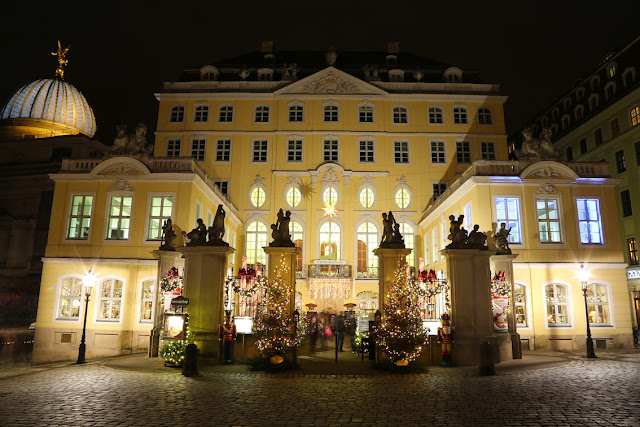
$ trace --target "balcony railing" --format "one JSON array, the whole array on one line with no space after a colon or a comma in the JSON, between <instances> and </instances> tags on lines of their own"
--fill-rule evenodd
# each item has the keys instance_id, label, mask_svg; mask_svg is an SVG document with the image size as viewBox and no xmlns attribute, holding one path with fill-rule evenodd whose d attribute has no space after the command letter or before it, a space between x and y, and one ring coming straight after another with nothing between
<instances>
[{"instance_id":1,"label":"balcony railing","mask_svg":"<svg viewBox=\"0 0 640 427\"><path fill-rule=\"evenodd\" d=\"M307 278L321 278L328 277L345 278L349 278L353 277L352 270L352 266L347 264L309 264L307 271Z\"/></svg>"},{"instance_id":2,"label":"balcony railing","mask_svg":"<svg viewBox=\"0 0 640 427\"><path fill-rule=\"evenodd\" d=\"M378 267L357 267L356 276L357 279L377 279L378 277Z\"/></svg>"}]
</instances>

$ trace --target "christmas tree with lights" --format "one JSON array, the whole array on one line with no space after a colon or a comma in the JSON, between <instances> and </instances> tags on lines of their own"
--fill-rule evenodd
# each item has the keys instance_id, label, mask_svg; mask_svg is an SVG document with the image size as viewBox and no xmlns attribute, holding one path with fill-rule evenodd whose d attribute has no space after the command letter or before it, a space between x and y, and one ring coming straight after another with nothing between
<instances>
[{"instance_id":1,"label":"christmas tree with lights","mask_svg":"<svg viewBox=\"0 0 640 427\"><path fill-rule=\"evenodd\" d=\"M420 355L427 340L427 334L423 327L419 309L418 298L423 293L418 282L406 277L405 270L400 264L396 266L394 281L385 297L382 321L376 332L376 342L383 352L387 354L391 362L398 366L407 366L409 362L415 361Z\"/></svg>"},{"instance_id":2,"label":"christmas tree with lights","mask_svg":"<svg viewBox=\"0 0 640 427\"><path fill-rule=\"evenodd\" d=\"M262 312L257 318L254 327L257 347L262 358L269 358L272 364L279 364L284 360L283 356L289 350L300 344L300 338L294 334L294 322L288 310L293 293L293 289L284 282L282 274L289 271L283 256L279 265L275 270L276 276L272 282L266 287L265 292Z\"/></svg>"},{"instance_id":3,"label":"christmas tree with lights","mask_svg":"<svg viewBox=\"0 0 640 427\"><path fill-rule=\"evenodd\" d=\"M184 359L186 346L189 344L194 342L194 334L187 325L186 327L185 334L185 340L166 340L163 346L160 350L160 356L165 360L165 364L168 364L177 366L181 366Z\"/></svg>"}]
</instances>

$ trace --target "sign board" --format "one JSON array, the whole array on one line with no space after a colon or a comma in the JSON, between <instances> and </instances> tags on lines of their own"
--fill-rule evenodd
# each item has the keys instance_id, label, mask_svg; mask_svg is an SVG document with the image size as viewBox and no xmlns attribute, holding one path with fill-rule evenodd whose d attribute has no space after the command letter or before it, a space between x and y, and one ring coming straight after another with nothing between
<instances>
[{"instance_id":1,"label":"sign board","mask_svg":"<svg viewBox=\"0 0 640 427\"><path fill-rule=\"evenodd\" d=\"M358 321L358 332L362 333L365 332L369 332L369 318L359 318Z\"/></svg>"},{"instance_id":2,"label":"sign board","mask_svg":"<svg viewBox=\"0 0 640 427\"><path fill-rule=\"evenodd\" d=\"M428 335L433 335L433 336L437 335L437 331L440 326L441 326L441 322L439 320L433 319L423 319L423 327L425 331L427 331Z\"/></svg>"},{"instance_id":3,"label":"sign board","mask_svg":"<svg viewBox=\"0 0 640 427\"><path fill-rule=\"evenodd\" d=\"M234 318L234 322L236 326L237 333L248 334L252 334L253 318L249 316L238 316Z\"/></svg>"},{"instance_id":4,"label":"sign board","mask_svg":"<svg viewBox=\"0 0 640 427\"><path fill-rule=\"evenodd\" d=\"M189 303L189 298L187 298L183 296L180 296L176 297L171 300L171 305L178 306L187 306Z\"/></svg>"},{"instance_id":5,"label":"sign board","mask_svg":"<svg viewBox=\"0 0 640 427\"><path fill-rule=\"evenodd\" d=\"M164 340L184 340L186 336L185 329L186 331L186 326L187 314L164 314L164 324L162 338Z\"/></svg>"},{"instance_id":6,"label":"sign board","mask_svg":"<svg viewBox=\"0 0 640 427\"><path fill-rule=\"evenodd\" d=\"M346 261L344 260L314 260L313 263L319 265L342 265L346 264Z\"/></svg>"},{"instance_id":7,"label":"sign board","mask_svg":"<svg viewBox=\"0 0 640 427\"><path fill-rule=\"evenodd\" d=\"M493 293L492 304L494 325L493 323L494 332L508 332L507 313L508 308L509 310L509 298L505 296L500 296Z\"/></svg>"},{"instance_id":8,"label":"sign board","mask_svg":"<svg viewBox=\"0 0 640 427\"><path fill-rule=\"evenodd\" d=\"M630 279L640 279L640 270L636 269L632 270L627 270L627 278Z\"/></svg>"}]
</instances>

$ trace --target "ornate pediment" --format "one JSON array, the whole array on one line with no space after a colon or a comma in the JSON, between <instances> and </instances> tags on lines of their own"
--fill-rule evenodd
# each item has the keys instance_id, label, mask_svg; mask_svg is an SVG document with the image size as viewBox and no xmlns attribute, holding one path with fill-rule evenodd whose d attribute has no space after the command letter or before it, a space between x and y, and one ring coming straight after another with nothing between
<instances>
[{"instance_id":1,"label":"ornate pediment","mask_svg":"<svg viewBox=\"0 0 640 427\"><path fill-rule=\"evenodd\" d=\"M124 180L116 180L114 184L107 190L110 191L135 191L134 187L130 185L128 181Z\"/></svg>"},{"instance_id":2,"label":"ornate pediment","mask_svg":"<svg viewBox=\"0 0 640 427\"><path fill-rule=\"evenodd\" d=\"M534 191L534 193L539 194L557 194L559 193L557 187L552 184L545 184L540 187Z\"/></svg>"},{"instance_id":3,"label":"ornate pediment","mask_svg":"<svg viewBox=\"0 0 640 427\"><path fill-rule=\"evenodd\" d=\"M149 175L150 172L146 165L136 158L123 156L113 157L103 161L96 166L90 173L92 175L126 175L130 176L143 175Z\"/></svg>"},{"instance_id":4,"label":"ornate pediment","mask_svg":"<svg viewBox=\"0 0 640 427\"><path fill-rule=\"evenodd\" d=\"M579 177L572 169L565 165L554 161L540 161L532 164L527 167L521 172L520 177L521 179L536 180L566 180L575 181Z\"/></svg>"},{"instance_id":5,"label":"ornate pediment","mask_svg":"<svg viewBox=\"0 0 640 427\"><path fill-rule=\"evenodd\" d=\"M328 68L299 81L285 87L276 92L278 94L334 94L357 95L384 95L386 92L370 84L348 74L333 67Z\"/></svg>"}]
</instances>

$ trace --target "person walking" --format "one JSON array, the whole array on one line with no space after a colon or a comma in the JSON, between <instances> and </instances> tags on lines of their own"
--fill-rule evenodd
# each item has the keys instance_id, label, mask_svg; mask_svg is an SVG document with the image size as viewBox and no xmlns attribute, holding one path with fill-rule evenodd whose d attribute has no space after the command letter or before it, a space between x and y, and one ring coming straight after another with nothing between
<instances>
[{"instance_id":1,"label":"person walking","mask_svg":"<svg viewBox=\"0 0 640 427\"><path fill-rule=\"evenodd\" d=\"M345 322L342 312L337 317L335 323L335 327L337 335L337 344L340 352L344 352L343 351L344 336L346 331Z\"/></svg>"},{"instance_id":2,"label":"person walking","mask_svg":"<svg viewBox=\"0 0 640 427\"><path fill-rule=\"evenodd\" d=\"M310 323L309 328L309 333L311 349L312 352L315 352L315 350L318 334L318 326L317 317L313 316Z\"/></svg>"},{"instance_id":3,"label":"person walking","mask_svg":"<svg viewBox=\"0 0 640 427\"><path fill-rule=\"evenodd\" d=\"M355 344L356 326L356 322L355 318L351 317L345 321L346 331L350 338L351 349L351 353L355 353L357 352Z\"/></svg>"},{"instance_id":4,"label":"person walking","mask_svg":"<svg viewBox=\"0 0 640 427\"><path fill-rule=\"evenodd\" d=\"M325 325L324 318L320 317L317 329L318 329L318 336L320 337L321 345L321 350L326 350L327 346L327 341L325 333Z\"/></svg>"}]
</instances>

